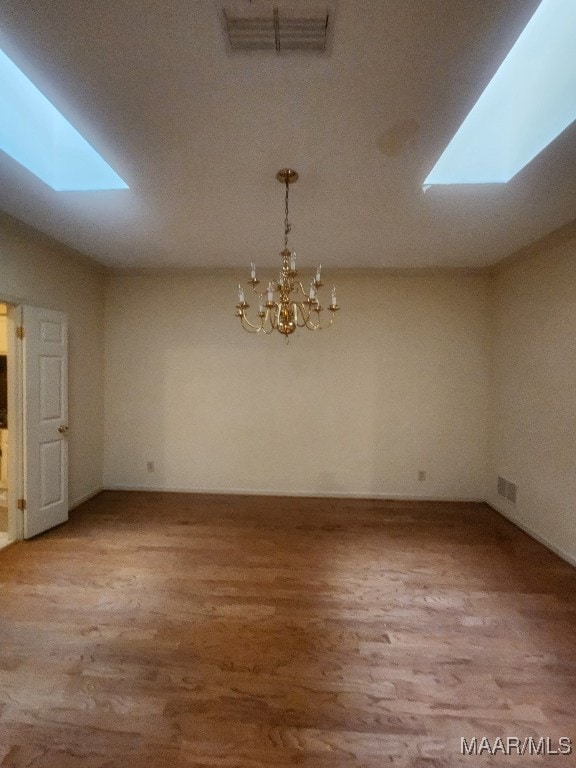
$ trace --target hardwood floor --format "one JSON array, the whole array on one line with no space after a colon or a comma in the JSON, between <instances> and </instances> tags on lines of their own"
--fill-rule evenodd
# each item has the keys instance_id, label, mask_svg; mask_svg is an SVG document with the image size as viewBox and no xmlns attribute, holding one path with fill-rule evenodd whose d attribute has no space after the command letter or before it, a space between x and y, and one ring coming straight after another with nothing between
<instances>
[{"instance_id":1,"label":"hardwood floor","mask_svg":"<svg viewBox=\"0 0 576 768\"><path fill-rule=\"evenodd\" d=\"M166 767L283 768L417 768L447 766L575 766L576 756L462 755L460 738L571 737L576 751L576 571L484 505L105 492L73 512L69 524L0 552L0 763L1 767L82 768Z\"/></svg>"}]
</instances>

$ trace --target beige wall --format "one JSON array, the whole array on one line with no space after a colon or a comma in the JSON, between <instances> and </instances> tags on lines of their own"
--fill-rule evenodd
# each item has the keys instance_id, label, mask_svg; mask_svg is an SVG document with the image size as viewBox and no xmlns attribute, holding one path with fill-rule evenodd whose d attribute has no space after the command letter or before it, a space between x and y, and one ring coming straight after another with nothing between
<instances>
[{"instance_id":1,"label":"beige wall","mask_svg":"<svg viewBox=\"0 0 576 768\"><path fill-rule=\"evenodd\" d=\"M104 326L104 274L88 260L6 216L0 214L0 297L66 311L70 321L70 498L73 503L102 487L103 440L105 447L104 486L229 491L489 499L490 503L576 563L576 521L573 500L576 496L576 238L553 240L501 269L494 277L466 273L408 274L338 272L334 276L342 308L336 329L320 334L303 333L285 345L282 339L253 337L241 332L233 315L238 271L199 271L169 275L109 275ZM495 493L498 473L519 485L515 507ZM103 435L104 392L103 327L107 360L105 430ZM416 480L420 468L428 473L426 482ZM148 460L156 463L153 474L146 470Z\"/></svg>"},{"instance_id":2,"label":"beige wall","mask_svg":"<svg viewBox=\"0 0 576 768\"><path fill-rule=\"evenodd\" d=\"M69 408L70 424L69 447L69 495L71 505L102 487L103 435L103 351L104 277L101 269L74 252L4 214L0 214L0 298L64 311L69 317Z\"/></svg>"},{"instance_id":3,"label":"beige wall","mask_svg":"<svg viewBox=\"0 0 576 768\"><path fill-rule=\"evenodd\" d=\"M487 281L483 276L459 273L407 276L384 273L334 273L341 307L337 327L322 333L302 332L287 345L280 336L260 338L243 333L233 315L239 271L198 271L168 276L111 276L107 290L105 486L227 491L463 498L484 498L486 476L488 372ZM416 480L420 468L428 473L426 482ZM155 461L155 473L146 472L146 461Z\"/></svg>"},{"instance_id":4,"label":"beige wall","mask_svg":"<svg viewBox=\"0 0 576 768\"><path fill-rule=\"evenodd\" d=\"M494 279L492 302L493 326L492 394L490 444L491 453L488 498L492 504L576 564L576 238L565 241L557 237L533 253L504 268ZM519 485L516 506L496 494L496 475L502 476Z\"/></svg>"}]
</instances>

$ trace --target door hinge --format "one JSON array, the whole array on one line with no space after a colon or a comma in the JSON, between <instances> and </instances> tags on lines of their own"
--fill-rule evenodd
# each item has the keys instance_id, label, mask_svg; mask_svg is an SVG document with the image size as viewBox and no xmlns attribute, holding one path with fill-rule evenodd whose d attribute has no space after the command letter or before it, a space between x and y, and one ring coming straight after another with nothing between
<instances>
[{"instance_id":1,"label":"door hinge","mask_svg":"<svg viewBox=\"0 0 576 768\"><path fill-rule=\"evenodd\" d=\"M25 335L25 331L24 326L21 325L16 327L16 335L18 339L24 339Z\"/></svg>"},{"instance_id":2,"label":"door hinge","mask_svg":"<svg viewBox=\"0 0 576 768\"><path fill-rule=\"evenodd\" d=\"M17 508L22 511L26 511L26 500L23 498L19 498L17 502Z\"/></svg>"}]
</instances>

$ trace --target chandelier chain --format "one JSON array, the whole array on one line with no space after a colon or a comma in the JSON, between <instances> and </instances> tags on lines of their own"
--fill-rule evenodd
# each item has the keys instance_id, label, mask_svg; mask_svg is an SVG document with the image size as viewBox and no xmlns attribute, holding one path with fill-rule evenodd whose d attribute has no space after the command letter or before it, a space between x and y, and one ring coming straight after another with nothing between
<instances>
[{"instance_id":1,"label":"chandelier chain","mask_svg":"<svg viewBox=\"0 0 576 768\"><path fill-rule=\"evenodd\" d=\"M288 235L291 230L291 225L288 218L289 216L289 181L286 177L285 187L286 185L285 198L285 209L284 232L284 248L287 249L288 247Z\"/></svg>"}]
</instances>

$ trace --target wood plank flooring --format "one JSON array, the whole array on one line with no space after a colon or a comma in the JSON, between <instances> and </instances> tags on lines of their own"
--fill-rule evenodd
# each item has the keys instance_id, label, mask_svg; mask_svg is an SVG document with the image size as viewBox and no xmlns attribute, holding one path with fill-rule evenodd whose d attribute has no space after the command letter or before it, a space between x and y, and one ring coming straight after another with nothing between
<instances>
[{"instance_id":1,"label":"wood plank flooring","mask_svg":"<svg viewBox=\"0 0 576 768\"><path fill-rule=\"evenodd\" d=\"M576 751L576 571L484 505L105 492L72 513L69 524L0 552L0 765L4 768L168 768L284 768L438 768L442 766L575 766L576 756L462 756L460 738L571 737Z\"/></svg>"}]
</instances>

